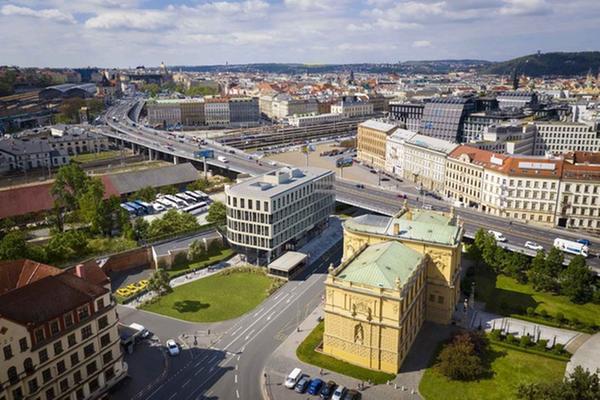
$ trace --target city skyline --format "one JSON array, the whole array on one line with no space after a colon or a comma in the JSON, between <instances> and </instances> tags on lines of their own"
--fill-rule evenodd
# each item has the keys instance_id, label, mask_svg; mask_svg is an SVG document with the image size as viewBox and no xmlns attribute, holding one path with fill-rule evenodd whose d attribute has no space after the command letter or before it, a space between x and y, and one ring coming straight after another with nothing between
<instances>
[{"instance_id":1,"label":"city skyline","mask_svg":"<svg viewBox=\"0 0 600 400\"><path fill-rule=\"evenodd\" d=\"M3 64L26 66L77 67L92 65L111 67L134 67L138 65L157 65L162 61L169 65L241 64L263 62L298 62L323 64L372 62L381 63L426 59L478 59L500 61L535 52L595 50L594 38L600 36L600 28L594 23L600 15L600 3L590 0L579 0L565 3L555 0L469 0L445 1L418 0L412 1L372 0L357 1L307 0L182 1L146 0L105 1L93 0L70 2L59 0L7 0L0 7L0 33L5 40L0 55Z\"/></svg>"}]
</instances>

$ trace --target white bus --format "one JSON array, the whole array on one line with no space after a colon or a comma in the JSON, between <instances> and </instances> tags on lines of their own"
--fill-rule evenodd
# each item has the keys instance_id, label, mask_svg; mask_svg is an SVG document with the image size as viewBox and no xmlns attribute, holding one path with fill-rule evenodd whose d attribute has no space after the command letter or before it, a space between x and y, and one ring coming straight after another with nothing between
<instances>
[{"instance_id":1,"label":"white bus","mask_svg":"<svg viewBox=\"0 0 600 400\"><path fill-rule=\"evenodd\" d=\"M554 239L554 247L564 252L576 255L580 255L584 257L588 257L588 247L584 244L575 241L558 238Z\"/></svg>"},{"instance_id":2,"label":"white bus","mask_svg":"<svg viewBox=\"0 0 600 400\"><path fill-rule=\"evenodd\" d=\"M208 204L205 202L199 202L201 203L194 204L189 206L182 209L182 211L195 215L201 214L208 211Z\"/></svg>"},{"instance_id":3,"label":"white bus","mask_svg":"<svg viewBox=\"0 0 600 400\"><path fill-rule=\"evenodd\" d=\"M160 198L156 200L155 199L155 203L159 204L168 209L173 208L178 208L178 205L175 203L165 198Z\"/></svg>"},{"instance_id":4,"label":"white bus","mask_svg":"<svg viewBox=\"0 0 600 400\"><path fill-rule=\"evenodd\" d=\"M187 202L188 203L192 203L197 201L196 198L193 197L188 195L184 192L180 193L175 194L175 196Z\"/></svg>"},{"instance_id":5,"label":"white bus","mask_svg":"<svg viewBox=\"0 0 600 400\"><path fill-rule=\"evenodd\" d=\"M177 206L177 208L182 208L188 206L188 203L184 200L180 198L173 195L166 195L162 197L164 198L162 199L166 199L176 204Z\"/></svg>"}]
</instances>

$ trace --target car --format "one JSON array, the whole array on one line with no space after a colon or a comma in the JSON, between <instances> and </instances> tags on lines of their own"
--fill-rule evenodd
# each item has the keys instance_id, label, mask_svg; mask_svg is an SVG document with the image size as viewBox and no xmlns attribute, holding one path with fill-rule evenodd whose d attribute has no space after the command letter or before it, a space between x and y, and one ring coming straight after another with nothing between
<instances>
[{"instance_id":1,"label":"car","mask_svg":"<svg viewBox=\"0 0 600 400\"><path fill-rule=\"evenodd\" d=\"M296 384L294 388L294 391L298 393L304 393L306 390L308 386L309 382L309 378L307 375L303 375L300 379Z\"/></svg>"},{"instance_id":2,"label":"car","mask_svg":"<svg viewBox=\"0 0 600 400\"><path fill-rule=\"evenodd\" d=\"M425 210L433 210L433 209L432 205L428 204L423 204L422 208Z\"/></svg>"},{"instance_id":3,"label":"car","mask_svg":"<svg viewBox=\"0 0 600 400\"><path fill-rule=\"evenodd\" d=\"M407 199L407 195L405 194L400 193L396 195L398 196L396 197L403 199Z\"/></svg>"},{"instance_id":4,"label":"car","mask_svg":"<svg viewBox=\"0 0 600 400\"><path fill-rule=\"evenodd\" d=\"M302 370L299 368L294 368L291 373L287 376L285 382L284 381L284 386L290 389L293 389L298 381L302 375Z\"/></svg>"},{"instance_id":5,"label":"car","mask_svg":"<svg viewBox=\"0 0 600 400\"><path fill-rule=\"evenodd\" d=\"M532 250L537 251L543 250L543 247L537 243L532 241L526 241L524 245L524 247L525 247Z\"/></svg>"},{"instance_id":6,"label":"car","mask_svg":"<svg viewBox=\"0 0 600 400\"><path fill-rule=\"evenodd\" d=\"M382 176L381 181L390 181L390 178L384 177L383 178Z\"/></svg>"},{"instance_id":7,"label":"car","mask_svg":"<svg viewBox=\"0 0 600 400\"><path fill-rule=\"evenodd\" d=\"M331 400L342 400L342 399L345 394L347 390L343 385L340 385L336 387L331 397Z\"/></svg>"},{"instance_id":8,"label":"car","mask_svg":"<svg viewBox=\"0 0 600 400\"><path fill-rule=\"evenodd\" d=\"M324 382L320 379L319 378L315 378L311 380L310 381L308 385L307 393L311 395L318 395L322 386Z\"/></svg>"},{"instance_id":9,"label":"car","mask_svg":"<svg viewBox=\"0 0 600 400\"><path fill-rule=\"evenodd\" d=\"M323 384L319 394L321 399L328 400L332 395L336 386L336 382L330 380L326 383Z\"/></svg>"},{"instance_id":10,"label":"car","mask_svg":"<svg viewBox=\"0 0 600 400\"><path fill-rule=\"evenodd\" d=\"M496 231L492 230L488 230L488 233L494 236L495 240L501 242L506 242L507 240L501 232Z\"/></svg>"},{"instance_id":11,"label":"car","mask_svg":"<svg viewBox=\"0 0 600 400\"><path fill-rule=\"evenodd\" d=\"M175 356L179 355L180 351L178 344L176 343L174 339L170 339L166 341L166 346L170 356Z\"/></svg>"},{"instance_id":12,"label":"car","mask_svg":"<svg viewBox=\"0 0 600 400\"><path fill-rule=\"evenodd\" d=\"M357 391L352 389L352 390L347 391L343 398L343 400L360 400L361 398L361 393L360 393Z\"/></svg>"},{"instance_id":13,"label":"car","mask_svg":"<svg viewBox=\"0 0 600 400\"><path fill-rule=\"evenodd\" d=\"M588 239L580 239L578 240L577 241L577 242L586 246L590 247L591 243Z\"/></svg>"},{"instance_id":14,"label":"car","mask_svg":"<svg viewBox=\"0 0 600 400\"><path fill-rule=\"evenodd\" d=\"M360 189L364 189L365 188L364 184L356 184L356 188Z\"/></svg>"},{"instance_id":15,"label":"car","mask_svg":"<svg viewBox=\"0 0 600 400\"><path fill-rule=\"evenodd\" d=\"M376 174L377 172L377 171L373 169L372 168L369 172L373 174Z\"/></svg>"},{"instance_id":16,"label":"car","mask_svg":"<svg viewBox=\"0 0 600 400\"><path fill-rule=\"evenodd\" d=\"M235 152L236 151L232 150L227 151L231 154L235 154Z\"/></svg>"}]
</instances>

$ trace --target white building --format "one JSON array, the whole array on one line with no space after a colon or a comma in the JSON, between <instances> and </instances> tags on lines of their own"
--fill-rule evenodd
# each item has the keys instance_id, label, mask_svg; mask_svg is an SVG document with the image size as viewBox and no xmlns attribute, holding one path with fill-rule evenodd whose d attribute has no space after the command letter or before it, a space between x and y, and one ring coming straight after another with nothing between
<instances>
[{"instance_id":1,"label":"white building","mask_svg":"<svg viewBox=\"0 0 600 400\"><path fill-rule=\"evenodd\" d=\"M323 114L311 113L309 114L296 114L288 118L288 123L293 126L298 127L312 126L320 124L337 122L344 119L343 115L331 113Z\"/></svg>"},{"instance_id":2,"label":"white building","mask_svg":"<svg viewBox=\"0 0 600 400\"><path fill-rule=\"evenodd\" d=\"M272 97L270 104L270 109L261 109L261 111L269 117L275 119L282 119L297 114L303 114L318 113L318 104L315 98L303 99L292 98L289 94L283 93L282 94L278 94ZM265 99L261 99L264 108L269 104Z\"/></svg>"},{"instance_id":3,"label":"white building","mask_svg":"<svg viewBox=\"0 0 600 400\"><path fill-rule=\"evenodd\" d=\"M458 145L454 143L420 134L416 134L409 139L405 141L404 150L404 178L418 184L422 189L430 191L443 192L444 186L446 162L446 158Z\"/></svg>"},{"instance_id":4,"label":"white building","mask_svg":"<svg viewBox=\"0 0 600 400\"><path fill-rule=\"evenodd\" d=\"M415 132L405 129L398 128L395 132L390 135L386 143L385 171L390 174L400 177L403 177L404 156L405 158L404 149L404 145L406 141L414 136Z\"/></svg>"},{"instance_id":5,"label":"white building","mask_svg":"<svg viewBox=\"0 0 600 400\"><path fill-rule=\"evenodd\" d=\"M268 263L288 250L292 250L301 245L307 235L325 225L335 206L334 173L329 170L309 167L300 169L285 167L241 182L232 186L227 186L225 190L227 198L227 235L229 243L250 259Z\"/></svg>"},{"instance_id":6,"label":"white building","mask_svg":"<svg viewBox=\"0 0 600 400\"><path fill-rule=\"evenodd\" d=\"M600 152L600 133L593 124L573 122L555 122L536 122L537 133L534 150L534 155L543 155L547 153L560 154L576 151L595 152Z\"/></svg>"},{"instance_id":7,"label":"white building","mask_svg":"<svg viewBox=\"0 0 600 400\"><path fill-rule=\"evenodd\" d=\"M536 134L536 127L532 124L523 125L515 124L500 124L484 127L481 140L474 140L469 142L469 145L480 149L503 154L515 154L532 155L534 150L534 145Z\"/></svg>"},{"instance_id":8,"label":"white building","mask_svg":"<svg viewBox=\"0 0 600 400\"><path fill-rule=\"evenodd\" d=\"M348 118L348 117L363 116L372 115L374 112L373 103L366 101L349 101L343 100L339 102L331 105L331 113L337 114L341 114Z\"/></svg>"}]
</instances>

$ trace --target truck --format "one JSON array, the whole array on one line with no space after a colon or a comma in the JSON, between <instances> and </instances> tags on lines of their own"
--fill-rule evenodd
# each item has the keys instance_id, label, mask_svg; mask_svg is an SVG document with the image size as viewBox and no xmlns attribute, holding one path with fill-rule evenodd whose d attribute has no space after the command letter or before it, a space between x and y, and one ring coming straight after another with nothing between
<instances>
[{"instance_id":1,"label":"truck","mask_svg":"<svg viewBox=\"0 0 600 400\"><path fill-rule=\"evenodd\" d=\"M336 167L339 168L352 166L353 162L353 158L351 157L341 157L343 158L338 158L336 161Z\"/></svg>"},{"instance_id":2,"label":"truck","mask_svg":"<svg viewBox=\"0 0 600 400\"><path fill-rule=\"evenodd\" d=\"M576 255L580 255L584 257L588 257L588 248L585 244L575 241L558 238L554 239L554 247L564 252Z\"/></svg>"},{"instance_id":3,"label":"truck","mask_svg":"<svg viewBox=\"0 0 600 400\"><path fill-rule=\"evenodd\" d=\"M203 149L194 152L194 157L198 159L207 158L214 158L214 150L210 149Z\"/></svg>"}]
</instances>

